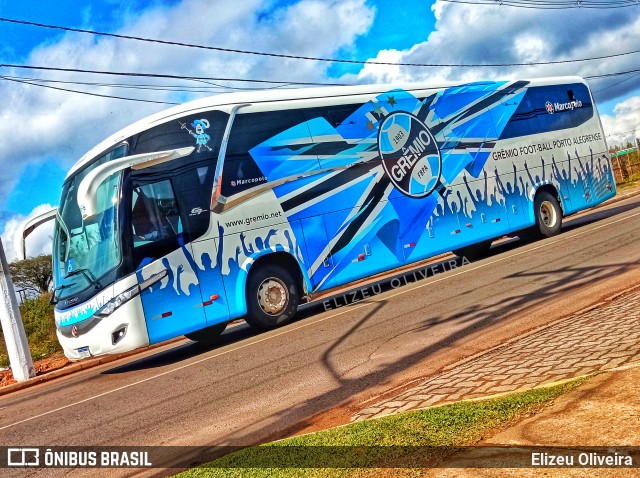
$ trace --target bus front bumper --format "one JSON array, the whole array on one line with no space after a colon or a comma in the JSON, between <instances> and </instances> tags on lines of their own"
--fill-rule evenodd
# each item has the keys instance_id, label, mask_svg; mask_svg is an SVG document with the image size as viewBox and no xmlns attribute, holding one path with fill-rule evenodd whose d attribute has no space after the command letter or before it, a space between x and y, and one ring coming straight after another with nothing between
<instances>
[{"instance_id":1,"label":"bus front bumper","mask_svg":"<svg viewBox=\"0 0 640 478\"><path fill-rule=\"evenodd\" d=\"M80 323L70 333L62 333L60 329L55 332L66 357L73 361L110 354L116 354L126 352L149 345L149 340L140 298L136 297L125 304L107 317L99 319L94 316Z\"/></svg>"}]
</instances>

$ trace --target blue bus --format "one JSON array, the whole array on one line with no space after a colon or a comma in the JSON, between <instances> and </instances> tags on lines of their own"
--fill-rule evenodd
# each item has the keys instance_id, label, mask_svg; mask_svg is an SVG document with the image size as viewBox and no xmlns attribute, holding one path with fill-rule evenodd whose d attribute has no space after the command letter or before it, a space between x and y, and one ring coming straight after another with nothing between
<instances>
[{"instance_id":1,"label":"blue bus","mask_svg":"<svg viewBox=\"0 0 640 478\"><path fill-rule=\"evenodd\" d=\"M291 322L300 303L331 289L448 251L472 255L490 246L492 240L512 233L549 236L559 233L563 217L600 203L615 195L615 185L601 123L589 88L580 77L555 78L442 85L413 84L334 87L227 94L190 102L138 121L93 148L74 165L64 182L59 208L48 217L55 217L53 252L55 317L58 337L69 359L123 352L183 335L197 341L213 341L231 320L242 317L255 328L268 329Z\"/></svg>"}]
</instances>

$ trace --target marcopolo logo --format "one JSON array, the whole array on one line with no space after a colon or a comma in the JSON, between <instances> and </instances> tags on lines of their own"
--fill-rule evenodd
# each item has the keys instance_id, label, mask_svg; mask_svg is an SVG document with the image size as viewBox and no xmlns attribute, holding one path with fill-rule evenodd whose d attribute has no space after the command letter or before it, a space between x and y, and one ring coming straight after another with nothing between
<instances>
[{"instance_id":1,"label":"marcopolo logo","mask_svg":"<svg viewBox=\"0 0 640 478\"><path fill-rule=\"evenodd\" d=\"M555 111L552 103L548 101L545 103L545 107L547 111L549 114L553 114Z\"/></svg>"},{"instance_id":2,"label":"marcopolo logo","mask_svg":"<svg viewBox=\"0 0 640 478\"><path fill-rule=\"evenodd\" d=\"M425 124L412 114L400 111L392 113L386 117L380 128L378 135L378 146L384 169L397 189L407 196L416 197L423 197L429 195L436 187L441 177L442 161L440 153L434 137Z\"/></svg>"},{"instance_id":3,"label":"marcopolo logo","mask_svg":"<svg viewBox=\"0 0 640 478\"><path fill-rule=\"evenodd\" d=\"M552 103L548 100L545 104L546 109L549 114L553 114L556 112L569 111L583 107L582 101L573 99L573 100L566 102L558 102Z\"/></svg>"}]
</instances>

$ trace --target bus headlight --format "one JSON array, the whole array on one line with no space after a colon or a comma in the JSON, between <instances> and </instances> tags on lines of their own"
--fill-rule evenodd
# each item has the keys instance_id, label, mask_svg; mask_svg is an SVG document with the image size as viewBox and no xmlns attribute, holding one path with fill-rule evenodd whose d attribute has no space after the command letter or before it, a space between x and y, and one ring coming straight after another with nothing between
<instances>
[{"instance_id":1,"label":"bus headlight","mask_svg":"<svg viewBox=\"0 0 640 478\"><path fill-rule=\"evenodd\" d=\"M106 317L110 315L117 309L130 300L140 294L142 288L138 284L133 287L119 294L112 299L108 302L93 315L102 318Z\"/></svg>"},{"instance_id":2,"label":"bus headlight","mask_svg":"<svg viewBox=\"0 0 640 478\"><path fill-rule=\"evenodd\" d=\"M93 314L101 319L109 316L117 309L138 295L143 291L167 276L167 270L163 270L162 272L155 274L148 279L128 289L114 297L95 313Z\"/></svg>"}]
</instances>

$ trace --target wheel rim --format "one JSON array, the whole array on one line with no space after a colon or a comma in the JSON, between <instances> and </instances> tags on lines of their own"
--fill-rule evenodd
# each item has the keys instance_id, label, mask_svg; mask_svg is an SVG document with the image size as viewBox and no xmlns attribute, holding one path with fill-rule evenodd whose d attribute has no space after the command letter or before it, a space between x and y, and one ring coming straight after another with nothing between
<instances>
[{"instance_id":1,"label":"wheel rim","mask_svg":"<svg viewBox=\"0 0 640 478\"><path fill-rule=\"evenodd\" d=\"M543 201L540 207L540 218L543 224L548 227L554 227L557 221L557 213L555 208L551 202L547 201Z\"/></svg>"},{"instance_id":2,"label":"wheel rim","mask_svg":"<svg viewBox=\"0 0 640 478\"><path fill-rule=\"evenodd\" d=\"M270 315L277 315L283 312L288 301L288 292L284 283L280 280L276 278L267 278L262 282L258 288L257 295L259 305L264 312Z\"/></svg>"}]
</instances>

